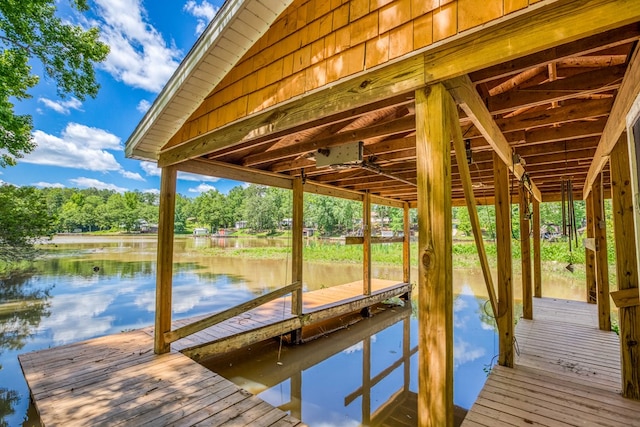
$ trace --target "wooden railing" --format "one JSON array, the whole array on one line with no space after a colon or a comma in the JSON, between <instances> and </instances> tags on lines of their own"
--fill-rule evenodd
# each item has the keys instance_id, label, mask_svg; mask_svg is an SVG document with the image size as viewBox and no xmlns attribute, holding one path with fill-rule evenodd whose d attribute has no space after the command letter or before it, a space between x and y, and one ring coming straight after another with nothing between
<instances>
[{"instance_id":1,"label":"wooden railing","mask_svg":"<svg viewBox=\"0 0 640 427\"><path fill-rule=\"evenodd\" d=\"M212 315L169 332L164 332L164 338L166 343L171 343L215 325L225 320L227 320L249 310L302 288L301 282L294 282L294 283L266 294L223 311Z\"/></svg>"}]
</instances>

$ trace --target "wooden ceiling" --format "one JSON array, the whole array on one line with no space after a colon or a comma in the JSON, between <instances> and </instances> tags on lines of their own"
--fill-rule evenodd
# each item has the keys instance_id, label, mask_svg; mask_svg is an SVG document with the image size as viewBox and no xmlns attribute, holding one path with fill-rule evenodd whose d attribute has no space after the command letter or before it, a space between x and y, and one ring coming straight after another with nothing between
<instances>
[{"instance_id":1,"label":"wooden ceiling","mask_svg":"<svg viewBox=\"0 0 640 427\"><path fill-rule=\"evenodd\" d=\"M525 169L542 194L545 201L559 199L563 179L571 179L576 198L580 198L587 174L617 93L640 38L640 23L624 27L475 72L469 75L485 105L502 131L512 150L526 162ZM250 168L296 176L303 174L307 179L352 190L367 190L376 195L409 202L417 200L416 187L415 111L413 94L405 94L333 116L322 118L288 133L276 134L209 153L205 158ZM460 123L463 137L470 142L472 152L471 175L478 203L493 195L492 148L461 110ZM365 167L354 166L342 169L316 166L315 157L319 151L355 141L364 141ZM457 168L457 158L452 161L452 188L454 200L462 200L464 196ZM609 186L608 169L604 170L605 187ZM517 186L513 185L513 194L517 193Z\"/></svg>"}]
</instances>

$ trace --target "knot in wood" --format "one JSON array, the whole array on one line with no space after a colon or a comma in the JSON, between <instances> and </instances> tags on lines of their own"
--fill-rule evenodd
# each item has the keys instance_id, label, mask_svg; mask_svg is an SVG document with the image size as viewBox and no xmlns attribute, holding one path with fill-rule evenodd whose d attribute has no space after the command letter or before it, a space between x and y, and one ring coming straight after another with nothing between
<instances>
[{"instance_id":1,"label":"knot in wood","mask_svg":"<svg viewBox=\"0 0 640 427\"><path fill-rule=\"evenodd\" d=\"M434 265L433 259L433 255L434 257L433 251L427 250L426 249L422 256L422 263L424 267L424 268L429 269L433 268L433 263Z\"/></svg>"},{"instance_id":2,"label":"knot in wood","mask_svg":"<svg viewBox=\"0 0 640 427\"><path fill-rule=\"evenodd\" d=\"M370 81L371 80L365 80L360 84L360 88L363 89L364 89L369 85Z\"/></svg>"}]
</instances>

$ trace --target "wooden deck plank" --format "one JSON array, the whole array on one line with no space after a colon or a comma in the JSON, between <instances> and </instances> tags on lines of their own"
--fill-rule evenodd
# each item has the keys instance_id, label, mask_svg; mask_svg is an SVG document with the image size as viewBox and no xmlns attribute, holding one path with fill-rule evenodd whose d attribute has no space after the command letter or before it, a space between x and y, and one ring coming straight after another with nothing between
<instances>
[{"instance_id":1,"label":"wooden deck plank","mask_svg":"<svg viewBox=\"0 0 640 427\"><path fill-rule=\"evenodd\" d=\"M82 425L221 425L298 426L301 422L266 403L177 351L211 342L234 339L249 335L257 340L288 332L284 327L286 322L300 322L299 318L290 314L290 300L278 299L174 343L170 353L159 355L153 354L153 327L102 337L45 350L20 355L19 359L37 409L44 424L69 426ZM386 280L374 280L372 284L372 296L362 296L362 281L306 293L304 312L321 320L324 315L338 316L364 304L374 303L376 298L400 295L410 289L409 285ZM191 318L174 321L174 327L182 326L205 316Z\"/></svg>"},{"instance_id":2,"label":"wooden deck plank","mask_svg":"<svg viewBox=\"0 0 640 427\"><path fill-rule=\"evenodd\" d=\"M498 366L493 368L477 400L467 414L463 426L535 425L548 426L562 425L575 426L640 426L640 402L625 399L620 395L621 385L619 359L619 339L615 333L600 331L598 327L597 307L586 303L549 299L534 299L534 320L519 319L516 329L516 337L519 351L514 369Z\"/></svg>"}]
</instances>

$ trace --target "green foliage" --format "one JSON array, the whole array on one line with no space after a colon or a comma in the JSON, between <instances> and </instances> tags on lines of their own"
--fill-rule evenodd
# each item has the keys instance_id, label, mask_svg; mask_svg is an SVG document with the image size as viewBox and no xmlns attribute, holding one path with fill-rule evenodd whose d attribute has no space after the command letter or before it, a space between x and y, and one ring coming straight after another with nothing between
<instances>
[{"instance_id":1,"label":"green foliage","mask_svg":"<svg viewBox=\"0 0 640 427\"><path fill-rule=\"evenodd\" d=\"M55 219L48 211L45 198L36 189L29 187L17 187L3 184L0 188L0 260L11 262L32 258L35 254L34 244L41 236L49 236L54 232L53 227Z\"/></svg>"},{"instance_id":2,"label":"green foliage","mask_svg":"<svg viewBox=\"0 0 640 427\"><path fill-rule=\"evenodd\" d=\"M0 158L0 166L14 165L17 158L33 150L34 144L31 135L32 125L31 116L15 115L11 98L22 100L30 97L28 90L38 84L39 78L32 73L30 62L33 58L41 64L43 74L55 83L59 96L64 97L71 95L83 100L88 96L96 97L99 87L95 77L94 65L104 60L109 50L107 45L99 41L99 30L95 28L84 29L81 25L74 25L56 16L56 0L3 0L0 4L0 149L4 150ZM80 11L89 10L85 0L73 0L70 5Z\"/></svg>"}]
</instances>

